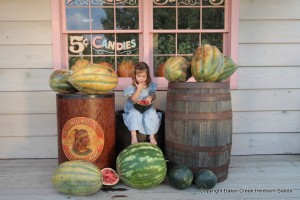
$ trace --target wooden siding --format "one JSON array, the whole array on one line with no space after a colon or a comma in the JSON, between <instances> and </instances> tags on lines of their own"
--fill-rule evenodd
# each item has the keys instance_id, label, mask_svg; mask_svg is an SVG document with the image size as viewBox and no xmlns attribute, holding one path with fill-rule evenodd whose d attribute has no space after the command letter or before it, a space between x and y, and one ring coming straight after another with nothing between
<instances>
[{"instance_id":1,"label":"wooden siding","mask_svg":"<svg viewBox=\"0 0 300 200\"><path fill-rule=\"evenodd\" d=\"M300 15L299 11L300 5L300 1L294 0L288 0L284 1L278 0L241 0L240 5L240 20L239 63L238 90L232 91L233 101L234 119L233 153L236 155L259 154L279 154L300 153L299 142L300 144L300 83L299 79L300 71L300 40L299 36L300 32Z\"/></svg>"},{"instance_id":2,"label":"wooden siding","mask_svg":"<svg viewBox=\"0 0 300 200\"><path fill-rule=\"evenodd\" d=\"M1 98L0 113L0 125L3 129L0 134L0 158L40 158L57 157L56 138L56 134L55 93L51 91L47 81L52 71L52 45L51 0L2 0L0 4L0 78L0 94Z\"/></svg>"},{"instance_id":3,"label":"wooden siding","mask_svg":"<svg viewBox=\"0 0 300 200\"><path fill-rule=\"evenodd\" d=\"M238 89L231 91L232 97L233 123L233 155L266 154L279 154L300 153L299 145L300 141L300 55L299 39L300 31L300 0L272 0L271 4L269 0L240 0L240 27L238 85ZM51 0L2 0L0 8L0 94L1 98L0 111L0 125L2 129L0 136L0 158L57 158L56 106L55 93L49 89L48 80L52 70ZM156 108L165 110L165 103L166 91L159 91L155 103ZM125 99L121 91L116 91L116 110L122 110Z\"/></svg>"}]
</instances>

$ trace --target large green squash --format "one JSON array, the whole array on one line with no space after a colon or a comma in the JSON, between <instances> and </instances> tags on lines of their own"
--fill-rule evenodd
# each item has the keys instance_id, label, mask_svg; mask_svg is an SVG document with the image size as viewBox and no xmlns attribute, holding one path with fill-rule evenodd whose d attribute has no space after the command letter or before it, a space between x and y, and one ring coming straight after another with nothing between
<instances>
[{"instance_id":1,"label":"large green squash","mask_svg":"<svg viewBox=\"0 0 300 200\"><path fill-rule=\"evenodd\" d=\"M170 183L171 186L177 189L178 189L182 190L187 188L192 184L193 178L193 174L192 170L185 165L179 164L177 164L169 170L168 175L168 179Z\"/></svg>"},{"instance_id":2,"label":"large green squash","mask_svg":"<svg viewBox=\"0 0 300 200\"><path fill-rule=\"evenodd\" d=\"M230 57L224 56L224 69L222 73L220 75L216 81L216 82L220 82L227 79L228 78L238 69L238 65L234 63L232 59Z\"/></svg>"},{"instance_id":3,"label":"large green squash","mask_svg":"<svg viewBox=\"0 0 300 200\"><path fill-rule=\"evenodd\" d=\"M164 64L164 76L168 81L181 82L187 81L191 76L190 68L190 64L186 58L182 57L170 57Z\"/></svg>"},{"instance_id":4,"label":"large green squash","mask_svg":"<svg viewBox=\"0 0 300 200\"><path fill-rule=\"evenodd\" d=\"M52 73L49 78L49 85L53 91L63 93L74 93L79 91L68 81L68 80L71 73L64 69L59 69L61 70L56 70L53 72Z\"/></svg>"},{"instance_id":5,"label":"large green squash","mask_svg":"<svg viewBox=\"0 0 300 200\"><path fill-rule=\"evenodd\" d=\"M224 67L224 57L223 55L216 46L205 44L205 45L198 47L194 52L191 63L191 72L196 81L201 82L213 82L217 80L220 75L223 71Z\"/></svg>"},{"instance_id":6,"label":"large green squash","mask_svg":"<svg viewBox=\"0 0 300 200\"><path fill-rule=\"evenodd\" d=\"M85 161L81 161L67 161L59 165L55 170L52 176L52 181L53 185L59 192L64 193L70 195L88 195L93 194L97 192L101 189L102 185L102 174L98 167L92 163Z\"/></svg>"},{"instance_id":7,"label":"large green squash","mask_svg":"<svg viewBox=\"0 0 300 200\"><path fill-rule=\"evenodd\" d=\"M217 183L217 178L215 174L211 171L206 169L205 169L198 171L195 175L195 183L197 188L202 189L200 188L207 189L212 189Z\"/></svg>"},{"instance_id":8,"label":"large green squash","mask_svg":"<svg viewBox=\"0 0 300 200\"><path fill-rule=\"evenodd\" d=\"M160 184L165 178L167 170L166 161L162 152L160 148L155 145L145 142L140 142L142 143L133 144L129 146L119 153L116 162L116 168L119 175L121 181L125 184L131 187L136 188L146 188L144 189L152 188Z\"/></svg>"}]
</instances>

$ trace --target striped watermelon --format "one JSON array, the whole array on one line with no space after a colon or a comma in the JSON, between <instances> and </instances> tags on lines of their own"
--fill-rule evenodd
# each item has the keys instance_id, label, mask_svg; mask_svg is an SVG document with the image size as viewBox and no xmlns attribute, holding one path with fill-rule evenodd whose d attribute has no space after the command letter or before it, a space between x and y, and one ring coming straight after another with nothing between
<instances>
[{"instance_id":1,"label":"striped watermelon","mask_svg":"<svg viewBox=\"0 0 300 200\"><path fill-rule=\"evenodd\" d=\"M118 82L118 77L116 72L112 68L98 64L91 64L89 65L81 68L76 71L70 76L68 81L77 89L81 92L88 94L102 94L107 93L111 91L117 86Z\"/></svg>"},{"instance_id":2,"label":"striped watermelon","mask_svg":"<svg viewBox=\"0 0 300 200\"><path fill-rule=\"evenodd\" d=\"M78 161L67 161L59 165L54 172L52 176L52 184L59 192L64 193L70 195L89 195L95 193L101 189L102 185L102 174L98 167L92 163L85 161L76 160Z\"/></svg>"},{"instance_id":3,"label":"striped watermelon","mask_svg":"<svg viewBox=\"0 0 300 200\"><path fill-rule=\"evenodd\" d=\"M166 161L162 152L160 148L155 145L145 142L140 142L142 143L133 144L129 146L125 149L121 151L117 158L116 165L117 172L119 175L121 181L125 184L129 186L134 188L145 189L152 188L158 185L165 179L167 170Z\"/></svg>"}]
</instances>

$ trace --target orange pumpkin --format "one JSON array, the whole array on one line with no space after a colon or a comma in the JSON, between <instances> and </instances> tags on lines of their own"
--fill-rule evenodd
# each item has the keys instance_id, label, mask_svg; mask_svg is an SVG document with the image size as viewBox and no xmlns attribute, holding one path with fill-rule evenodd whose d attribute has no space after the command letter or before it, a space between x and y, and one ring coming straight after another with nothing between
<instances>
[{"instance_id":1,"label":"orange pumpkin","mask_svg":"<svg viewBox=\"0 0 300 200\"><path fill-rule=\"evenodd\" d=\"M132 77L133 70L135 65L132 61L124 61L118 65L118 70L117 68L118 76L121 77Z\"/></svg>"},{"instance_id":2,"label":"orange pumpkin","mask_svg":"<svg viewBox=\"0 0 300 200\"><path fill-rule=\"evenodd\" d=\"M114 69L113 65L111 63L104 61L102 62L100 62L99 65L106 66L111 68Z\"/></svg>"},{"instance_id":3,"label":"orange pumpkin","mask_svg":"<svg viewBox=\"0 0 300 200\"><path fill-rule=\"evenodd\" d=\"M164 77L164 63L162 63L158 65L156 71L156 76L159 77Z\"/></svg>"}]
</instances>

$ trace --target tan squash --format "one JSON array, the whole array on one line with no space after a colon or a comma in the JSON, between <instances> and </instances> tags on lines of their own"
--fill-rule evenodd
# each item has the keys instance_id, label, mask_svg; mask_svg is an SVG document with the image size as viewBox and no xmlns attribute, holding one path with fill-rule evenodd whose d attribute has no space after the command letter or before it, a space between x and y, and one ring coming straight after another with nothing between
<instances>
[{"instance_id":1,"label":"tan squash","mask_svg":"<svg viewBox=\"0 0 300 200\"><path fill-rule=\"evenodd\" d=\"M112 68L104 66L97 64L90 64L89 66L83 67L76 71L70 76L69 81L73 86L81 92L88 94L100 94L107 93L111 91L117 86L118 82L118 77L116 72Z\"/></svg>"}]
</instances>

